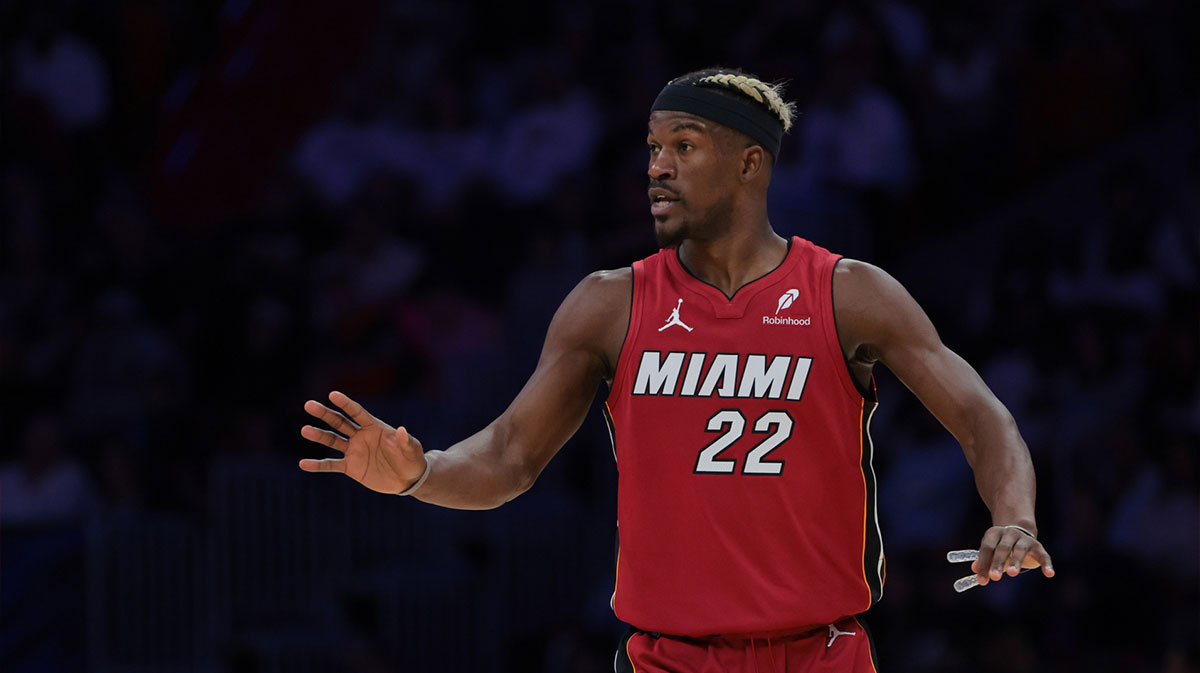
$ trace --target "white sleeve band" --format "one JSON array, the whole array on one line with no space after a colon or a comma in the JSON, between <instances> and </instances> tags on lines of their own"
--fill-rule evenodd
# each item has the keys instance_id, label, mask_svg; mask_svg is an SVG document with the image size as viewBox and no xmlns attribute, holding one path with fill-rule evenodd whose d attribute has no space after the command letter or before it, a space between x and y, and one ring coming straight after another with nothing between
<instances>
[{"instance_id":1,"label":"white sleeve band","mask_svg":"<svg viewBox=\"0 0 1200 673\"><path fill-rule=\"evenodd\" d=\"M431 471L431 464L427 459L425 470L418 480L406 489L396 494L404 497L410 495L417 491L425 482L429 476Z\"/></svg>"}]
</instances>

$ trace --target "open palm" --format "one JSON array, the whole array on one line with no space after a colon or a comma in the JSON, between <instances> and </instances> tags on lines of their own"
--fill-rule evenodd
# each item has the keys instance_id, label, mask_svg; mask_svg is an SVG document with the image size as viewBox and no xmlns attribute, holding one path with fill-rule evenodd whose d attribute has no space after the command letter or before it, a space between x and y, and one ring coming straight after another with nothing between
<instances>
[{"instance_id":1,"label":"open palm","mask_svg":"<svg viewBox=\"0 0 1200 673\"><path fill-rule=\"evenodd\" d=\"M313 400L306 401L304 411L326 423L333 431L325 430L309 425L302 427L301 434L305 439L324 445L341 453L343 458L315 459L302 459L298 466L306 472L341 472L377 492L393 494L401 492L417 481L425 470L426 462L420 442L407 433L404 427L394 428L370 414L359 404L340 392L332 391L328 399L346 415Z\"/></svg>"}]
</instances>

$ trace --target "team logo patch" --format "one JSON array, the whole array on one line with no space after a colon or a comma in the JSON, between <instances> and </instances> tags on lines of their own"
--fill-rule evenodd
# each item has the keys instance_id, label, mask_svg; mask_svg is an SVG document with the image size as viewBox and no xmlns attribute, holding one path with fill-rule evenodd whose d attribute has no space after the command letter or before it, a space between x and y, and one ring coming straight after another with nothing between
<instances>
[{"instance_id":1,"label":"team logo patch","mask_svg":"<svg viewBox=\"0 0 1200 673\"><path fill-rule=\"evenodd\" d=\"M827 643L827 648L831 647L837 638L844 635L849 636L853 636L857 635L857 631L842 631L837 629L835 625L831 624L828 627L829 637Z\"/></svg>"},{"instance_id":2,"label":"team logo patch","mask_svg":"<svg viewBox=\"0 0 1200 673\"><path fill-rule=\"evenodd\" d=\"M775 314L778 315L780 311L791 306L798 296L798 290L793 288L788 290L782 295L780 296Z\"/></svg>"},{"instance_id":3,"label":"team logo patch","mask_svg":"<svg viewBox=\"0 0 1200 673\"><path fill-rule=\"evenodd\" d=\"M683 328L690 333L693 329L682 321L680 317L680 311L682 304L682 298L679 298L677 305L674 309L664 325L657 330L661 332L672 326L678 326Z\"/></svg>"},{"instance_id":4,"label":"team logo patch","mask_svg":"<svg viewBox=\"0 0 1200 673\"><path fill-rule=\"evenodd\" d=\"M799 293L798 289L792 288L783 293L779 298L775 315L771 316L767 315L762 315L762 325L769 325L800 326L808 326L812 324L812 320L811 316L806 316L798 318L789 316L778 316L780 312L791 307L798 297Z\"/></svg>"}]
</instances>

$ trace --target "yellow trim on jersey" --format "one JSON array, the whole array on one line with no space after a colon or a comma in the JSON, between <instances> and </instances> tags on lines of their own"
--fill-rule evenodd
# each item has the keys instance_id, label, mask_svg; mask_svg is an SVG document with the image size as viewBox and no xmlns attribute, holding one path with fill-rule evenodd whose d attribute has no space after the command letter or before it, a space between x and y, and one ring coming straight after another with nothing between
<instances>
[{"instance_id":1,"label":"yellow trim on jersey","mask_svg":"<svg viewBox=\"0 0 1200 673\"><path fill-rule=\"evenodd\" d=\"M620 549L618 545L616 564L616 567L614 573L614 588L612 596L610 600L610 607L615 611L615 598L619 581L619 569Z\"/></svg>"}]
</instances>

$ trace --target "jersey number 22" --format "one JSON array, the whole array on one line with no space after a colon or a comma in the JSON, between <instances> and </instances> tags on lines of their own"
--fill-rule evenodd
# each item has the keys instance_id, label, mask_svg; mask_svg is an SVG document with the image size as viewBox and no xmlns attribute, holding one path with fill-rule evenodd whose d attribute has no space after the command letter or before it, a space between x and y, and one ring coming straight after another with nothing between
<instances>
[{"instance_id":1,"label":"jersey number 22","mask_svg":"<svg viewBox=\"0 0 1200 673\"><path fill-rule=\"evenodd\" d=\"M753 427L754 433L768 435L747 453L742 470L743 475L780 475L786 461L780 460L774 461L766 460L766 456L777 448L791 437L794 421L786 411L772 410L765 413L756 420ZM720 454L741 438L745 430L746 419L738 409L724 409L713 415L707 422L706 432L722 434L700 451L694 473L734 474L736 470L737 460L719 458Z\"/></svg>"}]
</instances>

